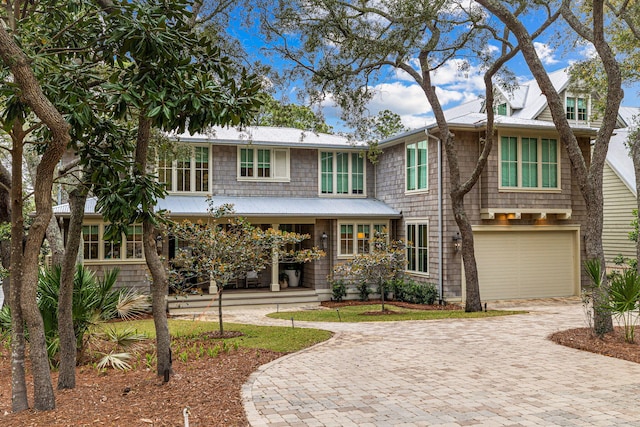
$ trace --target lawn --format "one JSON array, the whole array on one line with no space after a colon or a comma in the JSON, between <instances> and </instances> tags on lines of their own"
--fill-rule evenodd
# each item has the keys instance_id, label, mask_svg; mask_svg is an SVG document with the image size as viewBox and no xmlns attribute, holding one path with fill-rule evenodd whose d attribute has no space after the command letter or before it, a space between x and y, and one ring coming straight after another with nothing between
<instances>
[{"instance_id":1,"label":"lawn","mask_svg":"<svg viewBox=\"0 0 640 427\"><path fill-rule=\"evenodd\" d=\"M254 349L262 349L285 353L294 352L331 338L332 333L328 331L304 328L261 326L227 323L223 324L225 332L230 331L239 332L243 335L236 337L223 339L227 346ZM210 332L215 332L219 330L219 324L215 322L193 320L181 320L169 319L169 328L172 338L196 338ZM154 320L148 319L123 322L110 323L105 327L114 327L118 329L132 328L150 338L155 338Z\"/></svg>"},{"instance_id":2,"label":"lawn","mask_svg":"<svg viewBox=\"0 0 640 427\"><path fill-rule=\"evenodd\" d=\"M468 313L462 310L430 310L412 309L385 304L385 308L388 312L383 314L379 304L346 306L338 308L322 308L309 310L285 312L271 313L268 317L280 319L292 319L296 321L331 322L360 322L383 321L428 320L462 318L483 318L527 313L523 311L491 310L484 312L476 312Z\"/></svg>"}]
</instances>

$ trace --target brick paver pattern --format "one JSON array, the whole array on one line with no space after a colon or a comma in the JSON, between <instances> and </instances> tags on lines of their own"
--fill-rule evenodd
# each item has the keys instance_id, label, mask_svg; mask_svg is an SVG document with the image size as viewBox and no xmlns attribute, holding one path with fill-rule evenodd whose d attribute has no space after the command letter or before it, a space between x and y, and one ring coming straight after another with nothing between
<instances>
[{"instance_id":1,"label":"brick paver pattern","mask_svg":"<svg viewBox=\"0 0 640 427\"><path fill-rule=\"evenodd\" d=\"M554 331L585 326L585 318L581 303L574 301L552 302L517 307L531 311L527 314L495 318L400 322L342 323L318 323L306 325L335 331L336 335L326 342L267 364L254 373L242 389L245 409L251 426L511 426L640 426L640 365L633 363L564 347L549 341L546 337ZM267 311L240 311L231 315L230 320L253 323L286 325L283 321L261 317Z\"/></svg>"}]
</instances>

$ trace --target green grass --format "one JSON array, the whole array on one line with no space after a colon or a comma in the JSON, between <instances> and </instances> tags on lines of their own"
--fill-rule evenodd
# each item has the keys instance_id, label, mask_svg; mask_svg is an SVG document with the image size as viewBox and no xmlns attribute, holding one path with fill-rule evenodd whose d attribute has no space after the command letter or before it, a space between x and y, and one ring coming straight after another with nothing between
<instances>
[{"instance_id":1,"label":"green grass","mask_svg":"<svg viewBox=\"0 0 640 427\"><path fill-rule=\"evenodd\" d=\"M230 346L237 346L243 348L270 350L280 352L294 352L331 338L332 333L328 331L307 328L273 327L228 323L224 323L224 331L236 331L243 332L243 336L221 340L225 342ZM190 338L206 332L219 331L219 326L217 322L212 322L169 319L169 326L170 334L175 338ZM124 322L109 323L108 326L118 329L132 328L151 338L155 338L155 331L153 321L149 319Z\"/></svg>"},{"instance_id":2,"label":"green grass","mask_svg":"<svg viewBox=\"0 0 640 427\"><path fill-rule=\"evenodd\" d=\"M396 313L391 315L365 315L364 312L381 311L381 304L372 304L370 305L344 306L337 309L318 309L299 311L272 313L268 315L268 317L280 319L290 319L293 317L294 321L337 322L403 321L406 320L428 320L462 318L481 318L501 316L527 313L524 311L491 310L486 312L480 312L468 313L461 310L420 310L408 309L387 304L385 305L385 309L390 310Z\"/></svg>"}]
</instances>

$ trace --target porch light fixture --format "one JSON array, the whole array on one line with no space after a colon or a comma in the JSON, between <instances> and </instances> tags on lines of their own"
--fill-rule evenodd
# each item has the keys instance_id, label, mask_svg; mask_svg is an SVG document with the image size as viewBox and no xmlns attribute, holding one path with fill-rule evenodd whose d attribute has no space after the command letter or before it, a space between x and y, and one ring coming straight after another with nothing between
<instances>
[{"instance_id":1,"label":"porch light fixture","mask_svg":"<svg viewBox=\"0 0 640 427\"><path fill-rule=\"evenodd\" d=\"M457 232L452 236L452 240L454 247L454 252L459 252L461 248L461 240L462 240L459 232Z\"/></svg>"},{"instance_id":2,"label":"porch light fixture","mask_svg":"<svg viewBox=\"0 0 640 427\"><path fill-rule=\"evenodd\" d=\"M321 245L323 250L325 250L327 249L328 235L325 233L327 232L323 232L321 236Z\"/></svg>"}]
</instances>

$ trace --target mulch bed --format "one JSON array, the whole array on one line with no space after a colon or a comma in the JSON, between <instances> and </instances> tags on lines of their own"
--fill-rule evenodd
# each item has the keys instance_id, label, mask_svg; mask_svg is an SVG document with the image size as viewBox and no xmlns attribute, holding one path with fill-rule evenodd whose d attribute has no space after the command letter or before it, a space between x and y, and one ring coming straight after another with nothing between
<instances>
[{"instance_id":1,"label":"mulch bed","mask_svg":"<svg viewBox=\"0 0 640 427\"><path fill-rule=\"evenodd\" d=\"M464 309L460 305L448 303L443 305L435 304L431 305L421 304L414 304L396 301L385 301L385 305L421 310L460 310ZM330 308L336 308L348 306L369 305L382 303L382 301L378 299L379 300L369 300L365 301L353 300L337 302L333 301L326 301L320 302L322 306ZM376 311L375 314L380 314L380 311Z\"/></svg>"},{"instance_id":2,"label":"mulch bed","mask_svg":"<svg viewBox=\"0 0 640 427\"><path fill-rule=\"evenodd\" d=\"M616 327L612 333L606 334L602 337L596 336L592 329L584 327L566 330L557 332L549 336L550 340L559 344L569 347L594 353L617 358L637 363L640 363L640 341L637 336L634 343L628 343L624 341L624 331L622 327Z\"/></svg>"}]
</instances>

